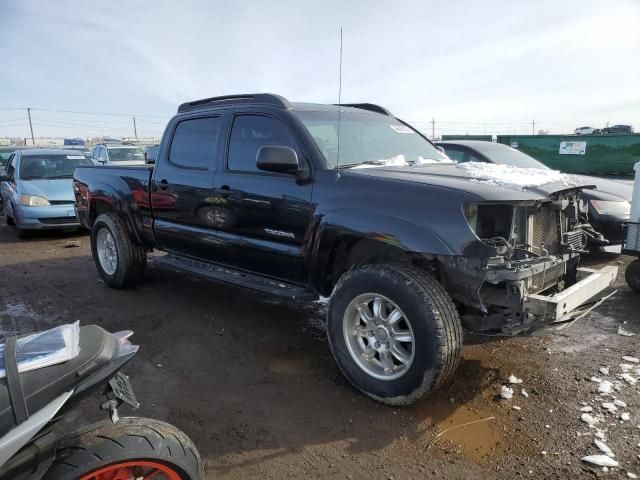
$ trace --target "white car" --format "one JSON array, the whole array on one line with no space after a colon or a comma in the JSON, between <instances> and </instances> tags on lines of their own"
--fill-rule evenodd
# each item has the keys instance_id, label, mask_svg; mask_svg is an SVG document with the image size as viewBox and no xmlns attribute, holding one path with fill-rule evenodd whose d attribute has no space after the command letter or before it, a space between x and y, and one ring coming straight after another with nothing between
<instances>
[{"instance_id":1,"label":"white car","mask_svg":"<svg viewBox=\"0 0 640 480\"><path fill-rule=\"evenodd\" d=\"M584 126L586 127L580 127L575 129L574 134L579 135L589 134L600 133L600 130L592 127Z\"/></svg>"}]
</instances>

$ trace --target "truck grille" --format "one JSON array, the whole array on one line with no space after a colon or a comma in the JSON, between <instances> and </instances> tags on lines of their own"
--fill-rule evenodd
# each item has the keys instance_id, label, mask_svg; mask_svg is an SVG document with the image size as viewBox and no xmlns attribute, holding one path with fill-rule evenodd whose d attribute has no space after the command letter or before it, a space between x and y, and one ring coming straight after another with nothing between
<instances>
[{"instance_id":1,"label":"truck grille","mask_svg":"<svg viewBox=\"0 0 640 480\"><path fill-rule=\"evenodd\" d=\"M544 205L539 211L530 217L529 243L537 253L543 246L551 254L559 253L561 248L559 224L560 211Z\"/></svg>"}]
</instances>

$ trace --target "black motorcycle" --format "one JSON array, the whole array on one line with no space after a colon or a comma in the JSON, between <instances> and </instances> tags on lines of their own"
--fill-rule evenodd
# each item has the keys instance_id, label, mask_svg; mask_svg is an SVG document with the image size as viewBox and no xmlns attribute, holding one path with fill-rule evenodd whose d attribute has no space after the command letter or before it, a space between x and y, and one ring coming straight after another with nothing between
<instances>
[{"instance_id":1,"label":"black motorcycle","mask_svg":"<svg viewBox=\"0 0 640 480\"><path fill-rule=\"evenodd\" d=\"M119 417L118 409L124 402L135 408L139 407L128 377L118 371L133 357L139 347L129 342L130 331L111 334L96 326L79 327L78 341L79 351L75 357L62 363L26 371L19 367L20 354L15 346L21 342L15 337L6 338L4 346L4 378L0 379L0 479L24 480L198 480L204 477L203 467L198 451L190 439L174 426L154 419L131 417ZM100 388L105 400L100 405L108 417L97 423L78 428L76 422L81 410L72 410L79 400Z\"/></svg>"}]
</instances>

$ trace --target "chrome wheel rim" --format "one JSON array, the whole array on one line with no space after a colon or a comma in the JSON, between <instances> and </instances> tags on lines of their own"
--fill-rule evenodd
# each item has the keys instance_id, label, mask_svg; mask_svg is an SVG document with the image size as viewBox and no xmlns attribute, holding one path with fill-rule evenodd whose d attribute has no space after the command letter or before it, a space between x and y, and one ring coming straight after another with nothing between
<instances>
[{"instance_id":1,"label":"chrome wheel rim","mask_svg":"<svg viewBox=\"0 0 640 480\"><path fill-rule=\"evenodd\" d=\"M412 364L415 352L415 339L409 320L396 304L384 296L373 293L365 293L354 298L347 307L343 319L343 334L348 350L356 364L368 375L381 380L396 380L406 373Z\"/></svg>"},{"instance_id":2,"label":"chrome wheel rim","mask_svg":"<svg viewBox=\"0 0 640 480\"><path fill-rule=\"evenodd\" d=\"M109 275L113 275L117 269L118 261L118 256L114 238L110 231L105 228L103 228L98 231L96 239L96 247L100 264L105 273Z\"/></svg>"}]
</instances>

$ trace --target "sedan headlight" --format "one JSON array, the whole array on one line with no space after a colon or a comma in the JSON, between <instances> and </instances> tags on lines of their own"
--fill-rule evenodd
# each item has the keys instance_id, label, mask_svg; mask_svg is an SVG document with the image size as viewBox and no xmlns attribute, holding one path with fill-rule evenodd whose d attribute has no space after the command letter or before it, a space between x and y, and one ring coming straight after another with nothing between
<instances>
[{"instance_id":1,"label":"sedan headlight","mask_svg":"<svg viewBox=\"0 0 640 480\"><path fill-rule=\"evenodd\" d=\"M590 200L590 203L594 210L600 215L613 216L628 217L630 214L630 203L626 201L610 201L594 200Z\"/></svg>"},{"instance_id":2,"label":"sedan headlight","mask_svg":"<svg viewBox=\"0 0 640 480\"><path fill-rule=\"evenodd\" d=\"M45 198L39 196L29 195L21 195L18 203L22 206L29 206L33 207L38 206L49 206L50 202Z\"/></svg>"}]
</instances>

